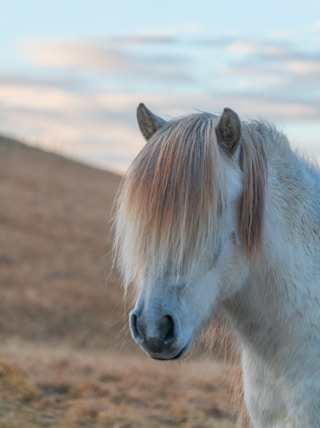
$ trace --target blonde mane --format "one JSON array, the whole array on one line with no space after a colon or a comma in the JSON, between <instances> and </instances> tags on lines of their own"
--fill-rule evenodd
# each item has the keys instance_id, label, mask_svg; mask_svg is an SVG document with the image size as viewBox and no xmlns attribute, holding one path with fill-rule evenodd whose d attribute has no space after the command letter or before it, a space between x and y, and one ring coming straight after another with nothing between
<instances>
[{"instance_id":1,"label":"blonde mane","mask_svg":"<svg viewBox=\"0 0 320 428\"><path fill-rule=\"evenodd\" d=\"M250 123L243 123L242 128L241 157L242 167L244 174L244 188L240 213L240 222L239 227L241 242L245 253L249 258L254 251L259 252L261 248L263 231L263 227L265 200L267 177L267 161L263 142L266 141L265 134L272 134L276 131L268 125L257 122Z\"/></svg>"},{"instance_id":2,"label":"blonde mane","mask_svg":"<svg viewBox=\"0 0 320 428\"><path fill-rule=\"evenodd\" d=\"M154 134L133 162L124 181L118 198L116 226L116 245L119 253L120 265L126 284L136 281L146 274L149 267L160 276L167 274L179 276L186 272L191 273L200 262L212 267L220 244L220 233L223 228L223 212L227 200L225 171L222 165L222 156L226 157L218 143L215 130L218 118L210 114L199 113L169 122ZM266 174L266 159L257 128L243 123L242 138L242 166L244 174L244 191L239 224L241 241L245 252L248 256L256 249L260 247L262 236L264 197Z\"/></svg>"}]
</instances>

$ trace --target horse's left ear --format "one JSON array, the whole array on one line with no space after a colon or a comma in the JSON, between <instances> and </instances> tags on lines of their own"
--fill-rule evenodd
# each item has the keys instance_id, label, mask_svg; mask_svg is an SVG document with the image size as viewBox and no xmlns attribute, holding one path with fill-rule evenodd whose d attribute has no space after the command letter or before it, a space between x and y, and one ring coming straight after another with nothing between
<instances>
[{"instance_id":1,"label":"horse's left ear","mask_svg":"<svg viewBox=\"0 0 320 428\"><path fill-rule=\"evenodd\" d=\"M219 145L223 148L226 153L232 155L235 151L239 143L241 134L241 124L240 120L238 116L234 111L229 108L225 108L221 117L220 118L215 130Z\"/></svg>"},{"instance_id":2,"label":"horse's left ear","mask_svg":"<svg viewBox=\"0 0 320 428\"><path fill-rule=\"evenodd\" d=\"M143 103L140 103L137 109L137 118L140 130L144 137L147 141L153 136L156 131L166 124L165 120L151 112Z\"/></svg>"}]
</instances>

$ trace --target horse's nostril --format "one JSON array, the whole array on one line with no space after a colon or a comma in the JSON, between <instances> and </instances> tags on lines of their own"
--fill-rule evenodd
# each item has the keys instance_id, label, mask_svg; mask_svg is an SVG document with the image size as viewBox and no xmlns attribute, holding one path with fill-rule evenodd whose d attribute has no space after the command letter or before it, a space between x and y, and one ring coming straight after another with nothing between
<instances>
[{"instance_id":1,"label":"horse's nostril","mask_svg":"<svg viewBox=\"0 0 320 428\"><path fill-rule=\"evenodd\" d=\"M133 337L137 342L142 343L143 339L143 334L142 334L140 329L139 328L138 317L135 313L131 313L130 316L130 329Z\"/></svg>"},{"instance_id":2,"label":"horse's nostril","mask_svg":"<svg viewBox=\"0 0 320 428\"><path fill-rule=\"evenodd\" d=\"M173 318L169 315L165 316L165 322L163 328L163 340L166 345L167 345L173 342L175 333L174 322Z\"/></svg>"}]
</instances>

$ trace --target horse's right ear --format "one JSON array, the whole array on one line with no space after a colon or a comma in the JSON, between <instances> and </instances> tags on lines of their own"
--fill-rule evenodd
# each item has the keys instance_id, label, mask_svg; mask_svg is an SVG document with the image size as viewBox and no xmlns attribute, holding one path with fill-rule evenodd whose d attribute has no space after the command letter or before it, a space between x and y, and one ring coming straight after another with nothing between
<instances>
[{"instance_id":1,"label":"horse's right ear","mask_svg":"<svg viewBox=\"0 0 320 428\"><path fill-rule=\"evenodd\" d=\"M154 114L142 103L140 103L137 109L137 118L140 130L142 134L147 141L153 136L155 132L166 124L165 120Z\"/></svg>"},{"instance_id":2,"label":"horse's right ear","mask_svg":"<svg viewBox=\"0 0 320 428\"><path fill-rule=\"evenodd\" d=\"M240 120L238 116L234 111L229 108L225 108L220 118L215 130L219 145L227 154L232 155L235 151L239 143L241 134L241 124Z\"/></svg>"}]
</instances>

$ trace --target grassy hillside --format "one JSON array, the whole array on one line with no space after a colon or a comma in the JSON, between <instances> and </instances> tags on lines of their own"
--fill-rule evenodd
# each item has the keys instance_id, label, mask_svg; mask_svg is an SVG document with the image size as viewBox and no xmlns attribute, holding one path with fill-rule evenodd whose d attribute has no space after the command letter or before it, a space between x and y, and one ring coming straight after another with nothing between
<instances>
[{"instance_id":1,"label":"grassy hillside","mask_svg":"<svg viewBox=\"0 0 320 428\"><path fill-rule=\"evenodd\" d=\"M5 138L0 138L0 334L0 427L56 427L60 428L79 427L230 427L234 425L230 417L231 381L233 370L224 363L211 360L166 364L152 361L142 354L128 337L119 279L116 272L112 271L110 219L115 192L120 182L120 177Z\"/></svg>"},{"instance_id":2,"label":"grassy hillside","mask_svg":"<svg viewBox=\"0 0 320 428\"><path fill-rule=\"evenodd\" d=\"M11 336L34 341L64 341L75 347L106 347L106 336L118 332L123 311L118 277L111 270L111 249L110 216L115 191L120 181L118 176L91 168L55 155L30 148L17 142L0 139L0 234L1 238L0 257L0 280L1 288L0 311L0 330L5 337Z\"/></svg>"}]
</instances>

